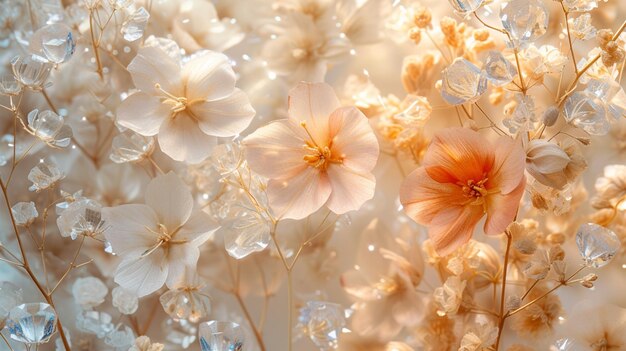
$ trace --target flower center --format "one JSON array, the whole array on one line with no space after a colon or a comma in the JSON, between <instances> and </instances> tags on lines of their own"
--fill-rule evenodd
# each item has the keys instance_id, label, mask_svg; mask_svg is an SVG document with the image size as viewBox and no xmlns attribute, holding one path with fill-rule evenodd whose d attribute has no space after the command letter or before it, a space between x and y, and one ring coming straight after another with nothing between
<instances>
[{"instance_id":1,"label":"flower center","mask_svg":"<svg viewBox=\"0 0 626 351\"><path fill-rule=\"evenodd\" d=\"M301 125L305 130L310 139L306 141L304 147L308 153L302 159L310 166L325 171L331 163L336 163L341 164L343 161L343 156L338 157L332 153L332 140L326 145L322 146L315 141L312 135L307 128L306 122L302 121Z\"/></svg>"},{"instance_id":2,"label":"flower center","mask_svg":"<svg viewBox=\"0 0 626 351\"><path fill-rule=\"evenodd\" d=\"M485 184L489 179L485 176L481 180L477 182L473 180L468 180L465 184L459 181L458 185L461 186L464 196L469 199L469 205L478 205L482 206L485 213L487 212L487 205L485 199L485 197L491 194L499 192L496 190L486 190Z\"/></svg>"},{"instance_id":3,"label":"flower center","mask_svg":"<svg viewBox=\"0 0 626 351\"><path fill-rule=\"evenodd\" d=\"M182 226L177 228L171 234L168 230L164 224L157 224L158 231L155 230L146 226L145 228L150 232L156 234L158 240L155 245L143 252L140 258L146 257L157 250L158 248L163 247L164 249L168 249L170 245L181 244L187 243L189 241L185 239L179 240L173 240L174 236L178 233Z\"/></svg>"},{"instance_id":4,"label":"flower center","mask_svg":"<svg viewBox=\"0 0 626 351\"><path fill-rule=\"evenodd\" d=\"M188 102L187 98L183 97L177 97L169 92L163 89L159 83L155 83L155 89L162 93L163 98L162 103L166 104L171 105L171 111L174 116L178 113L184 111L187 107L189 103Z\"/></svg>"}]
</instances>

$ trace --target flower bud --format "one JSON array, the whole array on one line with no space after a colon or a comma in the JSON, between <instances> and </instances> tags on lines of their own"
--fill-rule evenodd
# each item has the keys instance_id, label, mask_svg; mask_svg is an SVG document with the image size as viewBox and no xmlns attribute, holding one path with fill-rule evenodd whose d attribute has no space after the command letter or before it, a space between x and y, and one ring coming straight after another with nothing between
<instances>
[{"instance_id":1,"label":"flower bud","mask_svg":"<svg viewBox=\"0 0 626 351\"><path fill-rule=\"evenodd\" d=\"M550 106L544 111L543 116L543 124L548 127L549 127L553 126L556 122L560 113L558 107L554 106Z\"/></svg>"}]
</instances>

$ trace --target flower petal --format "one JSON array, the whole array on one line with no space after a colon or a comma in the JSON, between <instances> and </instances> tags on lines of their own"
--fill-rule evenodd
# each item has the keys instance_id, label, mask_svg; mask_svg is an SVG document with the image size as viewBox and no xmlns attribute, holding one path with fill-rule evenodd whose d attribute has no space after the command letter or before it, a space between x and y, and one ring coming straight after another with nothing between
<instances>
[{"instance_id":1,"label":"flower petal","mask_svg":"<svg viewBox=\"0 0 626 351\"><path fill-rule=\"evenodd\" d=\"M283 180L276 180L272 179L268 183L267 193L270 206L277 218L281 218L302 219L321 208L328 199L331 193L331 185L325 173L319 172L316 168L308 167L291 178Z\"/></svg>"},{"instance_id":2,"label":"flower petal","mask_svg":"<svg viewBox=\"0 0 626 351\"><path fill-rule=\"evenodd\" d=\"M437 133L434 137L424 157L423 163L430 177L434 180L441 183L455 183L460 182L465 183L469 180L479 181L482 180L492 167L494 160L494 154L491 150L490 144L478 133L470 129L460 128L447 128Z\"/></svg>"},{"instance_id":3,"label":"flower petal","mask_svg":"<svg viewBox=\"0 0 626 351\"><path fill-rule=\"evenodd\" d=\"M235 88L236 76L230 64L227 56L221 53L210 51L205 51L194 56L183 68L182 74L185 80L185 96L190 101L198 99L207 100L211 101L225 98L233 94Z\"/></svg>"},{"instance_id":4,"label":"flower petal","mask_svg":"<svg viewBox=\"0 0 626 351\"><path fill-rule=\"evenodd\" d=\"M497 188L502 194L506 194L516 189L519 185L521 180L524 176L526 155L519 141L514 140L508 137L500 137L495 144L495 159L493 168L489 174L489 180L486 185L488 189Z\"/></svg>"},{"instance_id":5,"label":"flower petal","mask_svg":"<svg viewBox=\"0 0 626 351\"><path fill-rule=\"evenodd\" d=\"M176 161L185 161L189 163L197 163L207 158L213 148L217 143L217 139L213 136L206 135L200 128L197 122L189 115L185 112L181 112L174 118L167 119L161 126L158 136L158 142L162 151Z\"/></svg>"},{"instance_id":6,"label":"flower petal","mask_svg":"<svg viewBox=\"0 0 626 351\"><path fill-rule=\"evenodd\" d=\"M428 233L433 243L435 249L438 255L443 256L447 255L470 240L472 236L475 226L484 214L481 206L449 206L438 213L433 219L428 227Z\"/></svg>"},{"instance_id":7,"label":"flower petal","mask_svg":"<svg viewBox=\"0 0 626 351\"><path fill-rule=\"evenodd\" d=\"M507 194L494 194L486 197L485 201L487 201L487 218L484 226L484 230L487 235L496 235L502 233L514 219L517 213L520 202L520 200L524 193L526 182L525 176L522 179L516 188Z\"/></svg>"},{"instance_id":8,"label":"flower petal","mask_svg":"<svg viewBox=\"0 0 626 351\"><path fill-rule=\"evenodd\" d=\"M172 245L169 251L169 268L166 283L169 288L174 288L184 275L189 267L194 268L195 271L200 254L198 247L193 245L184 244L182 245Z\"/></svg>"},{"instance_id":9,"label":"flower petal","mask_svg":"<svg viewBox=\"0 0 626 351\"><path fill-rule=\"evenodd\" d=\"M180 64L158 47L154 46L140 48L137 54L128 66L128 70L136 87L145 93L153 95L162 95L155 87L155 84L160 84L161 88L176 96L182 96L183 91L180 76Z\"/></svg>"},{"instance_id":10,"label":"flower petal","mask_svg":"<svg viewBox=\"0 0 626 351\"><path fill-rule=\"evenodd\" d=\"M373 197L376 183L374 176L370 173L359 173L349 168L342 165L332 165L327 169L328 177L332 190L331 194L326 205L330 210L337 214L342 214L350 211L357 210L367 201Z\"/></svg>"},{"instance_id":11,"label":"flower petal","mask_svg":"<svg viewBox=\"0 0 626 351\"><path fill-rule=\"evenodd\" d=\"M198 211L190 217L176 235L176 240L187 240L191 246L198 246L204 243L209 238L210 234L214 232L219 228L218 226L209 215L202 211Z\"/></svg>"},{"instance_id":12,"label":"flower petal","mask_svg":"<svg viewBox=\"0 0 626 351\"><path fill-rule=\"evenodd\" d=\"M375 135L368 121L367 117L355 107L344 107L336 110L331 114L329 122L330 134L332 141L332 151L340 153L344 159L343 164L347 167L359 172L368 172L373 169L377 161L379 153L379 145Z\"/></svg>"},{"instance_id":13,"label":"flower petal","mask_svg":"<svg viewBox=\"0 0 626 351\"><path fill-rule=\"evenodd\" d=\"M263 176L272 179L284 179L292 177L309 167L303 158L305 154L303 136L299 135L298 128L289 120L278 120L259 128L243 140L243 145L245 146L246 158L251 169Z\"/></svg>"},{"instance_id":14,"label":"flower petal","mask_svg":"<svg viewBox=\"0 0 626 351\"><path fill-rule=\"evenodd\" d=\"M455 184L445 183L440 183L433 180L426 171L424 167L420 167L407 176L400 189L400 201L404 207L406 214L417 222L423 225L429 225L438 213L450 206L462 206L467 203L467 199L463 194L461 188Z\"/></svg>"},{"instance_id":15,"label":"flower petal","mask_svg":"<svg viewBox=\"0 0 626 351\"><path fill-rule=\"evenodd\" d=\"M147 185L145 199L146 205L150 206L158 216L160 224L163 224L171 233L186 223L190 217L193 207L193 199L189 189L176 174L171 171L164 175L160 175L155 178Z\"/></svg>"},{"instance_id":16,"label":"flower petal","mask_svg":"<svg viewBox=\"0 0 626 351\"><path fill-rule=\"evenodd\" d=\"M104 233L105 237L111 244L113 251L118 255L123 257L134 256L139 256L148 249L154 246L158 241L157 235L149 231L157 229L158 218L153 209L148 206L141 204L129 204L113 207L106 207L102 209L102 220L106 223L107 229Z\"/></svg>"},{"instance_id":17,"label":"flower petal","mask_svg":"<svg viewBox=\"0 0 626 351\"><path fill-rule=\"evenodd\" d=\"M141 258L130 258L123 261L119 265L115 274L115 282L127 290L141 297L151 294L161 288L165 282L168 275L168 271L167 256L163 249L158 249L146 256Z\"/></svg>"},{"instance_id":18,"label":"flower petal","mask_svg":"<svg viewBox=\"0 0 626 351\"><path fill-rule=\"evenodd\" d=\"M236 88L231 95L219 99L193 104L190 108L191 112L198 120L199 127L205 134L220 137L229 137L237 135L247 128L255 115L255 111L252 107L246 94L241 90Z\"/></svg>"},{"instance_id":19,"label":"flower petal","mask_svg":"<svg viewBox=\"0 0 626 351\"><path fill-rule=\"evenodd\" d=\"M329 140L328 129L330 116L334 111L340 107L340 103L334 91L331 86L325 83L313 83L301 82L289 92L288 110L289 118L298 124L303 121L305 122L309 131L319 145L327 145Z\"/></svg>"},{"instance_id":20,"label":"flower petal","mask_svg":"<svg viewBox=\"0 0 626 351\"><path fill-rule=\"evenodd\" d=\"M119 106L117 110L117 122L121 125L145 136L152 136L157 134L162 123L170 114L170 108L165 104L161 103L159 99L146 93L138 92L127 97Z\"/></svg>"}]
</instances>

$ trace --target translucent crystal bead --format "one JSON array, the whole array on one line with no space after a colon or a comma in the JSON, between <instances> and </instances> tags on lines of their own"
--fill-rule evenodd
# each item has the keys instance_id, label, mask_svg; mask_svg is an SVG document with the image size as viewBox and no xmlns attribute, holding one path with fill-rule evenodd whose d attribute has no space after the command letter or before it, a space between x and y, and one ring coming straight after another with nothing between
<instances>
[{"instance_id":1,"label":"translucent crystal bead","mask_svg":"<svg viewBox=\"0 0 626 351\"><path fill-rule=\"evenodd\" d=\"M57 317L55 311L50 305L43 303L29 303L16 306L10 312L6 322L6 326L12 339L27 344L40 344L48 342L51 336L55 333Z\"/></svg>"},{"instance_id":2,"label":"translucent crystal bead","mask_svg":"<svg viewBox=\"0 0 626 351\"><path fill-rule=\"evenodd\" d=\"M14 75L21 84L28 87L36 89L40 89L47 79L52 68L52 64L33 55L22 57L16 57L11 62Z\"/></svg>"},{"instance_id":3,"label":"translucent crystal bead","mask_svg":"<svg viewBox=\"0 0 626 351\"><path fill-rule=\"evenodd\" d=\"M607 118L607 113L603 101L594 94L588 91L578 91L569 96L566 101L564 107L564 114L566 121L592 135L606 135L610 129L610 124Z\"/></svg>"},{"instance_id":4,"label":"translucent crystal bead","mask_svg":"<svg viewBox=\"0 0 626 351\"><path fill-rule=\"evenodd\" d=\"M563 339L558 339L554 344L554 348L549 349L551 350L558 351L567 351L571 350L574 344L572 341L566 338L561 338Z\"/></svg>"},{"instance_id":5,"label":"translucent crystal bead","mask_svg":"<svg viewBox=\"0 0 626 351\"><path fill-rule=\"evenodd\" d=\"M182 319L187 320L193 323L197 323L202 318L207 317L210 312L211 304L209 295L200 290L180 289L174 289L168 291L161 295L159 299L164 310L168 315L174 319Z\"/></svg>"},{"instance_id":6,"label":"translucent crystal bead","mask_svg":"<svg viewBox=\"0 0 626 351\"><path fill-rule=\"evenodd\" d=\"M186 320L176 320L169 318L164 321L162 325L162 329L165 333L165 338L167 341L176 345L179 345L183 348L187 348L194 343L197 337L197 329L195 325Z\"/></svg>"},{"instance_id":7,"label":"translucent crystal bead","mask_svg":"<svg viewBox=\"0 0 626 351\"><path fill-rule=\"evenodd\" d=\"M463 15L474 12L480 8L485 0L448 0L454 9L458 12Z\"/></svg>"},{"instance_id":8,"label":"translucent crystal bead","mask_svg":"<svg viewBox=\"0 0 626 351\"><path fill-rule=\"evenodd\" d=\"M46 110L41 112L37 109L33 109L28 115L28 126L31 133L49 145L59 147L67 147L70 143L72 136L72 131L70 127L64 123L64 118L49 110Z\"/></svg>"},{"instance_id":9,"label":"translucent crystal bead","mask_svg":"<svg viewBox=\"0 0 626 351\"><path fill-rule=\"evenodd\" d=\"M68 209L71 204L84 198L83 194L82 196L83 191L82 189L71 194L63 190L59 190L61 195L65 201L59 202L55 205L55 211L57 215L61 215L65 211Z\"/></svg>"},{"instance_id":10,"label":"translucent crystal bead","mask_svg":"<svg viewBox=\"0 0 626 351\"><path fill-rule=\"evenodd\" d=\"M104 302L104 300L108 293L108 287L99 279L95 277L77 278L72 287L72 294L76 303L82 306L83 308L88 309L98 306Z\"/></svg>"},{"instance_id":11,"label":"translucent crystal bead","mask_svg":"<svg viewBox=\"0 0 626 351\"><path fill-rule=\"evenodd\" d=\"M7 281L2 281L4 282L0 282L0 328L4 325L4 321L8 316L10 311L16 306L22 304L23 300L23 293L21 288L12 283Z\"/></svg>"},{"instance_id":12,"label":"translucent crystal bead","mask_svg":"<svg viewBox=\"0 0 626 351\"><path fill-rule=\"evenodd\" d=\"M595 79L591 79L588 83L585 91L592 93L604 103L606 107L608 115L615 119L618 119L626 115L626 93L619 83L612 79L607 79L601 80Z\"/></svg>"},{"instance_id":13,"label":"translucent crystal bead","mask_svg":"<svg viewBox=\"0 0 626 351\"><path fill-rule=\"evenodd\" d=\"M243 210L238 213L236 218L232 223L230 228L225 229L224 238L225 247L230 256L237 259L241 259L249 255L254 252L259 252L264 250L268 245L271 239L270 234L270 223L267 217L255 211Z\"/></svg>"},{"instance_id":14,"label":"translucent crystal bead","mask_svg":"<svg viewBox=\"0 0 626 351\"><path fill-rule=\"evenodd\" d=\"M14 138L12 134L6 134L0 138L0 166L5 166L13 157L13 152L14 154L13 148L15 147ZM16 150L16 154L19 152Z\"/></svg>"},{"instance_id":15,"label":"translucent crystal bead","mask_svg":"<svg viewBox=\"0 0 626 351\"><path fill-rule=\"evenodd\" d=\"M34 168L32 168L28 175L28 180L33 183L29 188L30 191L34 191L39 192L39 191L47 189L55 184L65 176L63 174L53 163L38 163Z\"/></svg>"},{"instance_id":16,"label":"translucent crystal bead","mask_svg":"<svg viewBox=\"0 0 626 351\"><path fill-rule=\"evenodd\" d=\"M150 16L147 10L140 6L134 13L130 15L122 25L121 32L125 40L131 42L139 39L143 36L145 27L148 22Z\"/></svg>"},{"instance_id":17,"label":"translucent crystal bead","mask_svg":"<svg viewBox=\"0 0 626 351\"><path fill-rule=\"evenodd\" d=\"M243 156L242 151L238 143L232 143L228 144L222 144L215 146L213 150L211 155L211 159L216 167L220 172L223 175L229 174L236 170L240 167L243 160Z\"/></svg>"},{"instance_id":18,"label":"translucent crystal bead","mask_svg":"<svg viewBox=\"0 0 626 351\"><path fill-rule=\"evenodd\" d=\"M299 323L297 327L314 342L316 346L323 350L337 349L340 334L345 324L345 317L343 308L339 305L334 303L318 301L309 301L306 306L300 310Z\"/></svg>"},{"instance_id":19,"label":"translucent crystal bead","mask_svg":"<svg viewBox=\"0 0 626 351\"><path fill-rule=\"evenodd\" d=\"M68 206L57 219L57 223L61 236L66 237L71 237L73 241L79 236L84 235L90 237L98 237L102 235L105 227L104 222L101 218L101 206L97 201L84 198L77 201L71 202Z\"/></svg>"},{"instance_id":20,"label":"translucent crystal bead","mask_svg":"<svg viewBox=\"0 0 626 351\"><path fill-rule=\"evenodd\" d=\"M201 349L203 351L242 351L244 347L245 336L243 330L237 323L231 322L217 321L213 320L201 324L199 334Z\"/></svg>"},{"instance_id":21,"label":"translucent crystal bead","mask_svg":"<svg viewBox=\"0 0 626 351\"><path fill-rule=\"evenodd\" d=\"M14 75L3 75L0 79L0 93L7 95L12 95L14 96L19 94L22 88L20 84L17 80Z\"/></svg>"},{"instance_id":22,"label":"translucent crystal bead","mask_svg":"<svg viewBox=\"0 0 626 351\"><path fill-rule=\"evenodd\" d=\"M620 247L620 241L616 234L611 230L594 223L587 223L580 226L576 234L576 243L580 253L586 265L598 268L606 265L616 254Z\"/></svg>"},{"instance_id":23,"label":"translucent crystal bead","mask_svg":"<svg viewBox=\"0 0 626 351\"><path fill-rule=\"evenodd\" d=\"M112 151L109 158L115 163L138 162L151 154L154 149L155 143L154 138L142 136L131 131L127 131L115 137L112 142Z\"/></svg>"},{"instance_id":24,"label":"translucent crystal bead","mask_svg":"<svg viewBox=\"0 0 626 351\"><path fill-rule=\"evenodd\" d=\"M98 338L102 338L113 330L114 328L111 315L105 312L93 311L83 311L77 315L76 320L76 328L81 331L87 333L96 335Z\"/></svg>"},{"instance_id":25,"label":"translucent crystal bead","mask_svg":"<svg viewBox=\"0 0 626 351\"><path fill-rule=\"evenodd\" d=\"M65 62L69 60L73 54L76 46L75 41L74 41L71 28L65 24L61 23L54 23L43 26L34 33L30 41L31 45L30 46L31 50L37 50L41 52L48 61L57 64Z\"/></svg>"},{"instance_id":26,"label":"translucent crystal bead","mask_svg":"<svg viewBox=\"0 0 626 351\"><path fill-rule=\"evenodd\" d=\"M112 291L112 305L117 308L120 313L128 315L132 314L136 312L138 308L138 297L134 294L126 290L120 286L116 286Z\"/></svg>"},{"instance_id":27,"label":"translucent crystal bead","mask_svg":"<svg viewBox=\"0 0 626 351\"><path fill-rule=\"evenodd\" d=\"M136 337L132 329L126 325L122 324L119 324L110 332L105 336L104 343L120 351L127 351L134 343Z\"/></svg>"},{"instance_id":28,"label":"translucent crystal bead","mask_svg":"<svg viewBox=\"0 0 626 351\"><path fill-rule=\"evenodd\" d=\"M538 120L538 116L536 113L535 108L534 97L530 95L526 95L519 93L515 93L514 98L515 104L512 111L509 112L509 116L502 121L503 125L507 127L511 133L516 133L520 130L527 131L533 129L535 124Z\"/></svg>"},{"instance_id":29,"label":"translucent crystal bead","mask_svg":"<svg viewBox=\"0 0 626 351\"><path fill-rule=\"evenodd\" d=\"M549 15L548 11L541 0L510 0L510 1L502 3L500 11L500 19L505 29L510 35L515 46L523 45L534 41L545 33L548 27Z\"/></svg>"},{"instance_id":30,"label":"translucent crystal bead","mask_svg":"<svg viewBox=\"0 0 626 351\"><path fill-rule=\"evenodd\" d=\"M37 210L33 202L20 202L12 206L11 210L14 218L17 225L26 226L32 224L35 219L37 218L38 214Z\"/></svg>"},{"instance_id":31,"label":"translucent crystal bead","mask_svg":"<svg viewBox=\"0 0 626 351\"><path fill-rule=\"evenodd\" d=\"M502 86L511 82L517 73L515 67L499 51L490 51L485 62L484 69L487 78L494 86Z\"/></svg>"},{"instance_id":32,"label":"translucent crystal bead","mask_svg":"<svg viewBox=\"0 0 626 351\"><path fill-rule=\"evenodd\" d=\"M487 90L487 81L482 71L476 66L468 60L461 58L457 58L454 62L443 71L441 94L444 100L449 104L456 105L473 102L479 99L482 94Z\"/></svg>"}]
</instances>

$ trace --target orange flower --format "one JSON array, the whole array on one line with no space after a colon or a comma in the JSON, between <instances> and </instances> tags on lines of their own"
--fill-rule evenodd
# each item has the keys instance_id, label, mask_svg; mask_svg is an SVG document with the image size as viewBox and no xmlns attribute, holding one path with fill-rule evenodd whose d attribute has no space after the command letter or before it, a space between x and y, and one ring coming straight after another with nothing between
<instances>
[{"instance_id":1,"label":"orange flower","mask_svg":"<svg viewBox=\"0 0 626 351\"><path fill-rule=\"evenodd\" d=\"M483 229L487 235L494 235L503 232L515 217L525 184L524 168L525 154L520 144L507 137L500 137L493 146L473 130L460 128L448 128L436 134L424 158L423 166L412 172L403 183L400 193L400 200L407 214L417 222L428 227L430 236L439 255L446 255L470 240L475 226L485 214L488 215Z\"/></svg>"}]
</instances>

